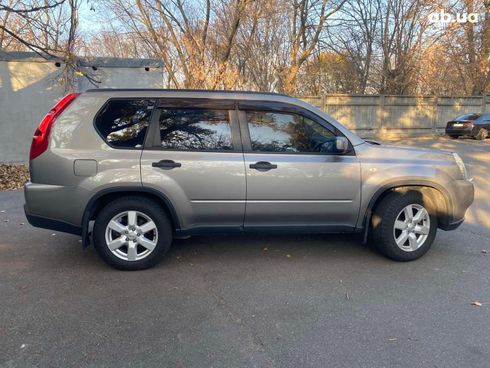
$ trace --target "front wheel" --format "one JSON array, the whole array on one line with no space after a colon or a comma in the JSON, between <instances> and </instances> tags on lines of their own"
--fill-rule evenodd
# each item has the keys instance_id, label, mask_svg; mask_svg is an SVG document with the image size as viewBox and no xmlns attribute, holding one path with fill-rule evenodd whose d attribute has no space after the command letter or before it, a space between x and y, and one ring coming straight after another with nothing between
<instances>
[{"instance_id":1,"label":"front wheel","mask_svg":"<svg viewBox=\"0 0 490 368\"><path fill-rule=\"evenodd\" d=\"M125 197L111 203L102 209L96 219L93 232L95 249L104 261L115 268L122 270L138 270L151 267L161 260L171 245L172 239L172 228L169 220L162 208L157 204L146 198L134 197Z\"/></svg>"},{"instance_id":2,"label":"front wheel","mask_svg":"<svg viewBox=\"0 0 490 368\"><path fill-rule=\"evenodd\" d=\"M376 207L372 219L372 229L374 245L380 252L389 258L398 261L409 261L417 259L426 253L431 246L435 238L437 227L437 218L431 210L429 205L424 202L421 193L415 191L411 191L404 193L394 191L383 198L381 203Z\"/></svg>"}]
</instances>

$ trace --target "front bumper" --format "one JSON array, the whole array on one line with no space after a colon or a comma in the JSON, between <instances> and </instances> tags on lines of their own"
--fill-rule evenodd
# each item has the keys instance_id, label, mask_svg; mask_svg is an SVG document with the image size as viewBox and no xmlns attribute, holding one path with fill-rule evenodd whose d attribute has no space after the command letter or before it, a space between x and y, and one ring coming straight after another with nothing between
<instances>
[{"instance_id":1,"label":"front bumper","mask_svg":"<svg viewBox=\"0 0 490 368\"><path fill-rule=\"evenodd\" d=\"M455 180L451 182L449 186L452 193L452 211L444 215L440 220L439 227L444 230L452 230L458 228L463 223L466 211L474 201L474 185L472 179L468 180L462 180Z\"/></svg>"}]
</instances>

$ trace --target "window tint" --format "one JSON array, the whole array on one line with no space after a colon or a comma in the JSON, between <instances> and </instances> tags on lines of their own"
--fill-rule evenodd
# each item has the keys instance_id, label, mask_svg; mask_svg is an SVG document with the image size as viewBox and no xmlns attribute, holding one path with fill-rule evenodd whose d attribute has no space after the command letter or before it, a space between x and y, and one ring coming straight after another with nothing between
<instances>
[{"instance_id":1,"label":"window tint","mask_svg":"<svg viewBox=\"0 0 490 368\"><path fill-rule=\"evenodd\" d=\"M490 121L490 115L486 114L482 114L475 120L473 120L474 124L488 124L488 121Z\"/></svg>"},{"instance_id":2,"label":"window tint","mask_svg":"<svg viewBox=\"0 0 490 368\"><path fill-rule=\"evenodd\" d=\"M149 123L155 100L127 99L123 100L112 100L107 103L96 119L96 127L99 133L108 144L115 147L128 148L137 148L143 146L145 136Z\"/></svg>"},{"instance_id":3,"label":"window tint","mask_svg":"<svg viewBox=\"0 0 490 368\"><path fill-rule=\"evenodd\" d=\"M316 152L335 153L335 135L327 129L319 124L307 118L297 114L291 113L259 112L252 112L250 111L246 113L250 134L252 150L255 151L278 152Z\"/></svg>"},{"instance_id":4,"label":"window tint","mask_svg":"<svg viewBox=\"0 0 490 368\"><path fill-rule=\"evenodd\" d=\"M229 150L233 150L231 129L227 110L191 109L192 108L180 109L173 108L171 109L162 109L160 115L160 129L161 147L165 149L184 150L202 150L206 151Z\"/></svg>"},{"instance_id":5,"label":"window tint","mask_svg":"<svg viewBox=\"0 0 490 368\"><path fill-rule=\"evenodd\" d=\"M464 114L455 118L454 121L471 120L476 120L481 116L478 114Z\"/></svg>"}]
</instances>

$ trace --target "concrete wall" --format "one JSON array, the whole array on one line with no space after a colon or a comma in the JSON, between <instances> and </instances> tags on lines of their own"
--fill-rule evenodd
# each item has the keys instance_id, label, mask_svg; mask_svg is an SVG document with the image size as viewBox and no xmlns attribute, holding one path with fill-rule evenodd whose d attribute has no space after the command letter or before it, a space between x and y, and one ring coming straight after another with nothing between
<instances>
[{"instance_id":1,"label":"concrete wall","mask_svg":"<svg viewBox=\"0 0 490 368\"><path fill-rule=\"evenodd\" d=\"M17 60L0 60L0 162L27 162L32 136L42 118L56 103L65 93L64 87L59 84L63 65L56 67L54 61L47 61L34 57ZM162 88L162 69L153 65L149 71L145 71L144 64L140 59L134 64L122 59L119 67L113 59L110 65L99 59L93 62L99 64L97 70L93 71L90 66L81 67L81 71L90 71L92 75L101 81L98 87L115 88ZM96 87L84 77L78 77L77 84L80 91Z\"/></svg>"},{"instance_id":2,"label":"concrete wall","mask_svg":"<svg viewBox=\"0 0 490 368\"><path fill-rule=\"evenodd\" d=\"M0 162L20 162L27 161L30 144L33 134L41 119L54 105L63 93L63 88L55 83L59 72L53 63L35 63L29 64L22 62L0 62Z\"/></svg>"},{"instance_id":3,"label":"concrete wall","mask_svg":"<svg viewBox=\"0 0 490 368\"><path fill-rule=\"evenodd\" d=\"M458 98L419 96L393 96L371 95L328 95L321 97L306 97L302 99L322 109L362 137L374 137L385 138L432 134L443 132L447 121L460 114L474 112L490 112L490 96L456 97Z\"/></svg>"}]
</instances>

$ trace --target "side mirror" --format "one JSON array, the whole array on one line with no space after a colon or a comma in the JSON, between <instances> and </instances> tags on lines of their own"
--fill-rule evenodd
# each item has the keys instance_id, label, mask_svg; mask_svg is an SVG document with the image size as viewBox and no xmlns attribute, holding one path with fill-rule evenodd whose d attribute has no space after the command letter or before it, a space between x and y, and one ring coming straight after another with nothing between
<instances>
[{"instance_id":1,"label":"side mirror","mask_svg":"<svg viewBox=\"0 0 490 368\"><path fill-rule=\"evenodd\" d=\"M341 136L337 136L335 140L335 148L337 153L342 154L348 152L349 148L349 143L347 139L347 138Z\"/></svg>"}]
</instances>

